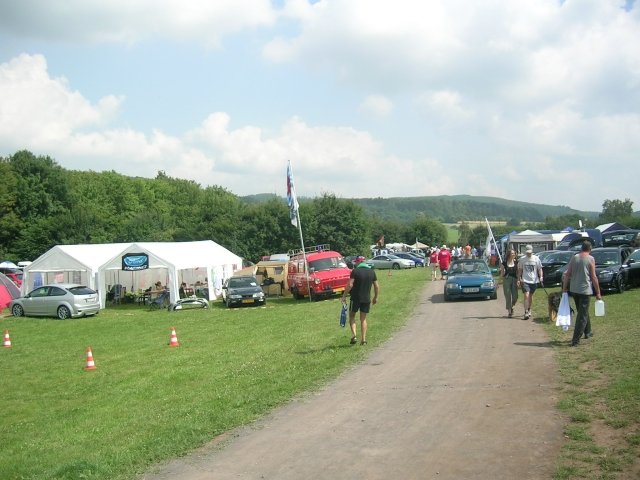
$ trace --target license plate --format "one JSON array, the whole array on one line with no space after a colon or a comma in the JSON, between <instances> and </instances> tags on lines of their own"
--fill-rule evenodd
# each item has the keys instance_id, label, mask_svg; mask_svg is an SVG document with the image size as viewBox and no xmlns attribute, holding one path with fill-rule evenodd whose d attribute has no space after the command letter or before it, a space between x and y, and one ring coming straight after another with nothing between
<instances>
[{"instance_id":1,"label":"license plate","mask_svg":"<svg viewBox=\"0 0 640 480\"><path fill-rule=\"evenodd\" d=\"M463 288L463 293L477 293L479 292L479 288L477 287L473 287L471 288Z\"/></svg>"},{"instance_id":2,"label":"license plate","mask_svg":"<svg viewBox=\"0 0 640 480\"><path fill-rule=\"evenodd\" d=\"M252 299L246 299L242 300L242 303L254 303L254 300Z\"/></svg>"}]
</instances>

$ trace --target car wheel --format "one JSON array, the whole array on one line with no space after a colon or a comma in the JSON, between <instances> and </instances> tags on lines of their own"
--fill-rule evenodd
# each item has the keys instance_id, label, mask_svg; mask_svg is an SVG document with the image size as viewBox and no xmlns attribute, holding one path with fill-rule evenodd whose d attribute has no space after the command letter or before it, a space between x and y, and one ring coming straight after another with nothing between
<instances>
[{"instance_id":1,"label":"car wheel","mask_svg":"<svg viewBox=\"0 0 640 480\"><path fill-rule=\"evenodd\" d=\"M618 278L617 285L617 291L618 293L622 293L625 291L626 287L625 281L623 276L621 274Z\"/></svg>"},{"instance_id":2,"label":"car wheel","mask_svg":"<svg viewBox=\"0 0 640 480\"><path fill-rule=\"evenodd\" d=\"M291 291L293 296L296 300L300 300L304 298L304 296L300 294L296 286Z\"/></svg>"},{"instance_id":3,"label":"car wheel","mask_svg":"<svg viewBox=\"0 0 640 480\"><path fill-rule=\"evenodd\" d=\"M495 292L494 293L490 295L490 299L492 300L496 300L497 298L497 291Z\"/></svg>"},{"instance_id":4,"label":"car wheel","mask_svg":"<svg viewBox=\"0 0 640 480\"><path fill-rule=\"evenodd\" d=\"M451 297L449 295L445 294L444 293L444 298L445 302L447 302L451 301Z\"/></svg>"},{"instance_id":5,"label":"car wheel","mask_svg":"<svg viewBox=\"0 0 640 480\"><path fill-rule=\"evenodd\" d=\"M63 305L57 308L57 317L62 320L69 318L71 315L69 308Z\"/></svg>"},{"instance_id":6,"label":"car wheel","mask_svg":"<svg viewBox=\"0 0 640 480\"><path fill-rule=\"evenodd\" d=\"M14 317L20 317L24 316L24 311L22 306L18 304L17 304L12 307L12 313Z\"/></svg>"},{"instance_id":7,"label":"car wheel","mask_svg":"<svg viewBox=\"0 0 640 480\"><path fill-rule=\"evenodd\" d=\"M400 269L400 265L398 263L394 263L392 266L392 269L396 270Z\"/></svg>"}]
</instances>

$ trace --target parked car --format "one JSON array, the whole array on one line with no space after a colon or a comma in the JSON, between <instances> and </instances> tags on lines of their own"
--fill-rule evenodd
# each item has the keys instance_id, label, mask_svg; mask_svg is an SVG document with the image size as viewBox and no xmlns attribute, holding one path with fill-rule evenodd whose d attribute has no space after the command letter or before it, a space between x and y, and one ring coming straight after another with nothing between
<instances>
[{"instance_id":1,"label":"parked car","mask_svg":"<svg viewBox=\"0 0 640 480\"><path fill-rule=\"evenodd\" d=\"M235 276L227 279L222 288L222 295L223 301L228 308L245 305L266 305L266 299L265 295L255 276Z\"/></svg>"},{"instance_id":2,"label":"parked car","mask_svg":"<svg viewBox=\"0 0 640 480\"><path fill-rule=\"evenodd\" d=\"M399 257L394 254L387 254L385 255L379 255L372 258L373 259L366 260L366 263L374 268L379 269L398 269L415 268L415 261Z\"/></svg>"},{"instance_id":3,"label":"parked car","mask_svg":"<svg viewBox=\"0 0 640 480\"><path fill-rule=\"evenodd\" d=\"M83 285L75 284L53 284L39 287L22 297L13 300L10 305L10 310L15 317L28 316L52 316L63 319L94 315L100 311L100 303L98 293L92 289Z\"/></svg>"},{"instance_id":4,"label":"parked car","mask_svg":"<svg viewBox=\"0 0 640 480\"><path fill-rule=\"evenodd\" d=\"M449 301L453 299L468 298L484 298L497 299L497 286L490 269L485 260L479 259L460 259L451 263L444 289L444 297L445 301Z\"/></svg>"},{"instance_id":5,"label":"parked car","mask_svg":"<svg viewBox=\"0 0 640 480\"><path fill-rule=\"evenodd\" d=\"M553 251L541 259L543 274L543 285L546 287L561 285L562 281L562 276L565 270L561 268L567 265L576 252L572 251Z\"/></svg>"},{"instance_id":6,"label":"parked car","mask_svg":"<svg viewBox=\"0 0 640 480\"><path fill-rule=\"evenodd\" d=\"M423 267L425 266L425 262L424 258L421 257L408 252L402 252L394 254L397 256L404 259L413 260L415 264L415 267Z\"/></svg>"},{"instance_id":7,"label":"parked car","mask_svg":"<svg viewBox=\"0 0 640 480\"><path fill-rule=\"evenodd\" d=\"M559 250L542 250L544 251L537 252L536 254L542 263L548 256L549 256L553 254Z\"/></svg>"},{"instance_id":8,"label":"parked car","mask_svg":"<svg viewBox=\"0 0 640 480\"><path fill-rule=\"evenodd\" d=\"M595 260L596 267L596 271L601 290L606 291L615 291L619 293L624 292L628 283L628 269L626 266L626 259L630 256L634 249L631 247L621 246L623 247L602 247L591 250L591 254Z\"/></svg>"},{"instance_id":9,"label":"parked car","mask_svg":"<svg viewBox=\"0 0 640 480\"><path fill-rule=\"evenodd\" d=\"M640 285L640 247L630 254L626 261L624 265L627 270L628 278L627 276L628 285L639 287Z\"/></svg>"},{"instance_id":10,"label":"parked car","mask_svg":"<svg viewBox=\"0 0 640 480\"><path fill-rule=\"evenodd\" d=\"M630 246L634 248L640 247L640 230L634 229L629 229L625 230L619 230L602 233L603 247L616 246Z\"/></svg>"}]
</instances>

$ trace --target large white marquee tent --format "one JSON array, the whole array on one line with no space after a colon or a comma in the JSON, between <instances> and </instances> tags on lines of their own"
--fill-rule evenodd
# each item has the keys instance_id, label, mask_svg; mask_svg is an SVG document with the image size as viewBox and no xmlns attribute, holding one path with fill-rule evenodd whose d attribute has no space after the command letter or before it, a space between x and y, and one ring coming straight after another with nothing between
<instances>
[{"instance_id":1,"label":"large white marquee tent","mask_svg":"<svg viewBox=\"0 0 640 480\"><path fill-rule=\"evenodd\" d=\"M210 300L219 294L223 281L242 267L242 258L211 240L191 242L151 242L104 244L58 245L49 250L25 268L22 289L23 294L40 284L55 283L82 283L100 292L102 309L106 303L106 294L111 285L120 284L130 291L135 292L149 287L158 280L169 289L171 303L179 298L179 287L182 282L189 284L200 282L207 285ZM128 254L142 254L148 256L148 268L135 271L126 271L122 269L122 257Z\"/></svg>"}]
</instances>

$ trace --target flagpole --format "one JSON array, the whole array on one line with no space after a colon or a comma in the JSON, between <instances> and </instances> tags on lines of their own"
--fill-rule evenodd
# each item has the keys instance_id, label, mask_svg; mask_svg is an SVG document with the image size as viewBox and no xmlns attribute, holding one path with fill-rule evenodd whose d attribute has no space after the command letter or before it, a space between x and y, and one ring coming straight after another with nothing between
<instances>
[{"instance_id":1,"label":"flagpole","mask_svg":"<svg viewBox=\"0 0 640 480\"><path fill-rule=\"evenodd\" d=\"M489 234L495 246L497 255L498 255L499 262L502 263L502 258L500 254L500 250L499 249L496 241L489 223L487 217L485 217L485 220L488 228Z\"/></svg>"},{"instance_id":2,"label":"flagpole","mask_svg":"<svg viewBox=\"0 0 640 480\"><path fill-rule=\"evenodd\" d=\"M309 268L308 267L306 256L306 250L304 245L301 221L299 213L299 205L297 201L297 196L295 192L291 162L288 160L287 177L287 198L290 210L291 221L294 226L297 226L299 234L305 269ZM309 281L309 272L307 271L305 276L307 285L307 290L309 294L309 300L311 303L311 291Z\"/></svg>"}]
</instances>

